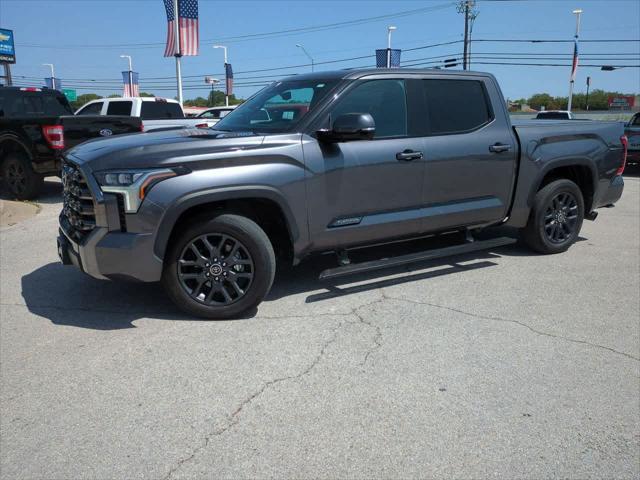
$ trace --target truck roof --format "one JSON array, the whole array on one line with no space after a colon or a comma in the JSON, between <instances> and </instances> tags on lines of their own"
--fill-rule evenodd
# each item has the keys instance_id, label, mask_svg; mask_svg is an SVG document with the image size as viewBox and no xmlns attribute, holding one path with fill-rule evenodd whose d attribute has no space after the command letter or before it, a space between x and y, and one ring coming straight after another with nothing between
<instances>
[{"instance_id":1,"label":"truck roof","mask_svg":"<svg viewBox=\"0 0 640 480\"><path fill-rule=\"evenodd\" d=\"M282 78L287 81L300 80L311 80L315 79L322 80L327 80L357 79L364 76L373 75L388 75L401 76L422 75L427 74L436 76L440 75L449 77L454 76L468 77L473 76L494 77L491 74L484 72L429 68L418 69L408 68L367 68L363 69L349 69L329 71L316 72L294 75Z\"/></svg>"}]
</instances>

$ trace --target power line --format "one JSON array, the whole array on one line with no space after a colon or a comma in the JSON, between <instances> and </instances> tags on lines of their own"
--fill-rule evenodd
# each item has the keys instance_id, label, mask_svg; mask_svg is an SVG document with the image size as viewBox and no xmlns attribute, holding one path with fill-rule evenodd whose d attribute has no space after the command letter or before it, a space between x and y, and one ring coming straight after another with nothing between
<instances>
[{"instance_id":1,"label":"power line","mask_svg":"<svg viewBox=\"0 0 640 480\"><path fill-rule=\"evenodd\" d=\"M268 38L274 38L303 33L311 33L342 28L374 22L388 19L399 18L444 9L455 5L454 1L448 3L371 17L369 17L334 23L290 29L237 36L211 38L200 40L207 43L218 42L235 43L254 40L262 40ZM17 46L32 48L70 49L80 48L107 49L116 48L153 48L165 45L165 42L149 42L143 43L103 44L63 45L23 44Z\"/></svg>"}]
</instances>

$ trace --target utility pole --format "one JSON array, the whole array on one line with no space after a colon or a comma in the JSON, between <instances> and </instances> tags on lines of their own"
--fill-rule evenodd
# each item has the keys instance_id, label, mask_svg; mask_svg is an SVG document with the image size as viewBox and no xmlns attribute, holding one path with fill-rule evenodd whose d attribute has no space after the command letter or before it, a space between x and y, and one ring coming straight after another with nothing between
<instances>
[{"instance_id":1,"label":"utility pole","mask_svg":"<svg viewBox=\"0 0 640 480\"><path fill-rule=\"evenodd\" d=\"M572 13L576 15L576 29L574 37L574 50L572 68L570 80L570 84L567 110L571 113L572 105L572 99L574 84L578 66L578 41L580 25L580 18L583 11L580 9L575 9Z\"/></svg>"},{"instance_id":2,"label":"utility pole","mask_svg":"<svg viewBox=\"0 0 640 480\"><path fill-rule=\"evenodd\" d=\"M463 62L463 70L467 70L468 66L468 47L469 25L469 1L467 0L464 3L465 26L464 27L464 39Z\"/></svg>"},{"instance_id":3,"label":"utility pole","mask_svg":"<svg viewBox=\"0 0 640 480\"><path fill-rule=\"evenodd\" d=\"M470 63L470 52L471 32L473 28L473 24L478 14L478 10L474 10L475 4L475 0L461 0L457 6L457 12L465 15L464 34L463 61L463 69L468 70Z\"/></svg>"},{"instance_id":4,"label":"utility pole","mask_svg":"<svg viewBox=\"0 0 640 480\"><path fill-rule=\"evenodd\" d=\"M589 90L591 81L591 77L589 76L587 76L586 85L586 109L588 112L589 108Z\"/></svg>"}]
</instances>

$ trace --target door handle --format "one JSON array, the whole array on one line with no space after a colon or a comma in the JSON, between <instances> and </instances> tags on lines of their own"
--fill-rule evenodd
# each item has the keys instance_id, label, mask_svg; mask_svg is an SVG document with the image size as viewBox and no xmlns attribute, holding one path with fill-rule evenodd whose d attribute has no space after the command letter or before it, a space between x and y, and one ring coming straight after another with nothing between
<instances>
[{"instance_id":1,"label":"door handle","mask_svg":"<svg viewBox=\"0 0 640 480\"><path fill-rule=\"evenodd\" d=\"M404 150L404 151L396 153L396 159L399 161L410 161L423 158L423 153L419 151L415 151L408 149Z\"/></svg>"},{"instance_id":2,"label":"door handle","mask_svg":"<svg viewBox=\"0 0 640 480\"><path fill-rule=\"evenodd\" d=\"M489 146L489 151L493 153L500 153L511 150L511 145L499 143L496 143L496 144Z\"/></svg>"}]
</instances>

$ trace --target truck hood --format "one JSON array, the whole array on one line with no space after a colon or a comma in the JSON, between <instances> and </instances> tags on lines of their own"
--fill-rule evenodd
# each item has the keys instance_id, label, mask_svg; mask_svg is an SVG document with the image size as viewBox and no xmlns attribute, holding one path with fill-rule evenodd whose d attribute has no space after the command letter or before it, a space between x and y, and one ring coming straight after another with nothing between
<instances>
[{"instance_id":1,"label":"truck hood","mask_svg":"<svg viewBox=\"0 0 640 480\"><path fill-rule=\"evenodd\" d=\"M77 164L87 164L94 171L113 169L121 169L167 167L193 162L207 162L219 157L220 153L261 148L265 136L249 132L226 132L209 129L192 129L184 128L152 133L138 133L88 141L68 151L67 155Z\"/></svg>"}]
</instances>

